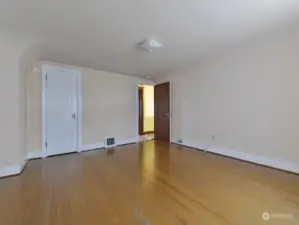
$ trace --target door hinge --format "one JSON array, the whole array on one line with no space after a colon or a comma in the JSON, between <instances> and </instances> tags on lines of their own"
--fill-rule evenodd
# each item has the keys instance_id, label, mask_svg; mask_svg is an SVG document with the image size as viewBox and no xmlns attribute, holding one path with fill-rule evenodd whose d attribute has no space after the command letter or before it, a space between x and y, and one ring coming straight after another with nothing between
<instances>
[{"instance_id":1,"label":"door hinge","mask_svg":"<svg viewBox=\"0 0 299 225\"><path fill-rule=\"evenodd\" d=\"M45 142L45 145L47 149L47 142Z\"/></svg>"}]
</instances>

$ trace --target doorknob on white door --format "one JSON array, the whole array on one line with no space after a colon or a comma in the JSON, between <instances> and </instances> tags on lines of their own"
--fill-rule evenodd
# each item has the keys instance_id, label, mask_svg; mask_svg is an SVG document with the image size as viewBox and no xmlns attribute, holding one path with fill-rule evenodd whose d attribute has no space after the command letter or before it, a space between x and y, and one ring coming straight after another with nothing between
<instances>
[{"instance_id":1,"label":"doorknob on white door","mask_svg":"<svg viewBox=\"0 0 299 225\"><path fill-rule=\"evenodd\" d=\"M74 112L72 115L73 120L74 119L76 119L76 114Z\"/></svg>"}]
</instances>

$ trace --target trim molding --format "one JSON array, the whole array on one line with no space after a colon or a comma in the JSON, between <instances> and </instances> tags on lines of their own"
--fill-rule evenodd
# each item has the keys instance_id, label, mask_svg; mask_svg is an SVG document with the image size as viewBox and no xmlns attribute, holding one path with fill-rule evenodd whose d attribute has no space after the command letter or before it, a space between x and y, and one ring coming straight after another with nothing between
<instances>
[{"instance_id":1,"label":"trim molding","mask_svg":"<svg viewBox=\"0 0 299 225\"><path fill-rule=\"evenodd\" d=\"M26 164L25 162L24 165L15 165L0 167L0 178L14 175L17 175L21 173L23 169Z\"/></svg>"},{"instance_id":2,"label":"trim molding","mask_svg":"<svg viewBox=\"0 0 299 225\"><path fill-rule=\"evenodd\" d=\"M0 167L0 178L8 177L9 176L18 175L22 173L24 169L28 162L28 159L26 159L19 165L15 165Z\"/></svg>"},{"instance_id":3,"label":"trim molding","mask_svg":"<svg viewBox=\"0 0 299 225\"><path fill-rule=\"evenodd\" d=\"M137 143L137 139L135 138L130 138L132 139L127 139L121 140L117 141L119 140L116 140L116 146L124 145Z\"/></svg>"},{"instance_id":4,"label":"trim molding","mask_svg":"<svg viewBox=\"0 0 299 225\"><path fill-rule=\"evenodd\" d=\"M104 148L104 142L99 142L99 143L84 145L81 147L81 151L83 152L85 151L89 151L99 149Z\"/></svg>"},{"instance_id":5,"label":"trim molding","mask_svg":"<svg viewBox=\"0 0 299 225\"><path fill-rule=\"evenodd\" d=\"M23 164L20 166L20 173L22 173L26 166L28 162L28 160L24 160Z\"/></svg>"},{"instance_id":6,"label":"trim molding","mask_svg":"<svg viewBox=\"0 0 299 225\"><path fill-rule=\"evenodd\" d=\"M37 159L38 158L42 158L43 157L42 152L29 152L28 154L27 152L26 159L26 160Z\"/></svg>"},{"instance_id":7,"label":"trim molding","mask_svg":"<svg viewBox=\"0 0 299 225\"><path fill-rule=\"evenodd\" d=\"M81 148L81 152L88 151L99 149L104 149L105 147L104 142L99 142L99 143L83 145ZM136 138L131 138L133 139L129 139L117 140L116 138L116 145L115 147L122 145L133 144L133 143L137 143L137 142Z\"/></svg>"},{"instance_id":8,"label":"trim molding","mask_svg":"<svg viewBox=\"0 0 299 225\"><path fill-rule=\"evenodd\" d=\"M78 70L66 68L58 66L54 66L49 64L46 62L42 64L42 158L48 157L47 156L47 149L45 145L46 141L47 141L46 130L47 129L46 124L46 113L47 109L46 98L47 91L46 78L47 73L52 70L61 71L66 71L70 73L75 74L77 77L77 125L77 152L80 152L81 148L80 147L82 144L82 77L82 73Z\"/></svg>"},{"instance_id":9,"label":"trim molding","mask_svg":"<svg viewBox=\"0 0 299 225\"><path fill-rule=\"evenodd\" d=\"M0 167L0 178L9 176L21 174L24 169L28 161L29 160L38 158L42 158L43 156L42 152L29 152L28 154L27 152L26 158L24 161L21 165L15 165ZM89 151L104 148L104 142L100 142L98 143L85 145L80 148L81 151ZM137 143L136 137L131 139L127 139L116 141L116 147L122 145Z\"/></svg>"},{"instance_id":10,"label":"trim molding","mask_svg":"<svg viewBox=\"0 0 299 225\"><path fill-rule=\"evenodd\" d=\"M77 108L78 118L77 125L78 123L77 130L77 152L80 152L81 150L80 146L82 145L82 124L83 108L82 87L82 78L83 76L81 72L79 72L77 76L77 105L78 103Z\"/></svg>"},{"instance_id":11,"label":"trim molding","mask_svg":"<svg viewBox=\"0 0 299 225\"><path fill-rule=\"evenodd\" d=\"M262 156L254 155L242 152L230 150L230 149L219 147L214 146L210 147L205 146L201 144L197 144L190 142L178 143L174 141L170 141L172 143L183 146L193 148L198 150L205 151L233 158L238 159L245 161L250 162L261 165L294 173L299 174L299 165L283 160L273 159L274 158L269 158Z\"/></svg>"}]
</instances>

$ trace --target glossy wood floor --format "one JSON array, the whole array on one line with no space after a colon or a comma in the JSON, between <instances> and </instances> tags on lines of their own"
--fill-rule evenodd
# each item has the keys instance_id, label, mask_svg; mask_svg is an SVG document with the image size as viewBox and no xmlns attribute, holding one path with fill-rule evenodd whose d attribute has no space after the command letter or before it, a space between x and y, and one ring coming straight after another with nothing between
<instances>
[{"instance_id":1,"label":"glossy wood floor","mask_svg":"<svg viewBox=\"0 0 299 225\"><path fill-rule=\"evenodd\" d=\"M136 224L157 225L244 225L276 224L278 225L299 224L299 176L248 163L169 144L151 141L136 145L130 145L118 148L114 151L99 150L80 154L74 154L50 158L43 160L30 161L22 175L0 180L0 225L132 225ZM272 214L269 220L263 220L261 215L265 212Z\"/></svg>"}]
</instances>

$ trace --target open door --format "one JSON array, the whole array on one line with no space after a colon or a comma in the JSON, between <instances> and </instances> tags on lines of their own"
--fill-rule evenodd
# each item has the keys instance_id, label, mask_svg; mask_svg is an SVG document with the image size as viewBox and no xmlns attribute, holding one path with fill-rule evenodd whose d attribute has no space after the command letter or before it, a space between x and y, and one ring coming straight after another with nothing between
<instances>
[{"instance_id":1,"label":"open door","mask_svg":"<svg viewBox=\"0 0 299 225\"><path fill-rule=\"evenodd\" d=\"M155 133L155 140L158 140L168 142L170 141L170 103L169 105L170 99L170 87L169 82L165 83L164 83L156 85L154 89L154 105L155 117L154 121Z\"/></svg>"},{"instance_id":2,"label":"open door","mask_svg":"<svg viewBox=\"0 0 299 225\"><path fill-rule=\"evenodd\" d=\"M144 103L143 99L144 93L144 88L142 87L138 87L138 91L139 105L139 113L138 117L139 123L139 135L143 135L144 131Z\"/></svg>"}]
</instances>

